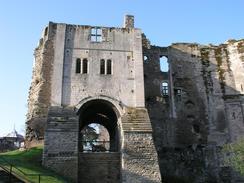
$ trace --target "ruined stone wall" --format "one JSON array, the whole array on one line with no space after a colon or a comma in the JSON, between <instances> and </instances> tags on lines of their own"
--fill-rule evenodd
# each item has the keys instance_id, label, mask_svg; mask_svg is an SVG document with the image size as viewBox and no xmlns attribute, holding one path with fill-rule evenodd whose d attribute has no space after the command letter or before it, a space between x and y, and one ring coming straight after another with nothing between
<instances>
[{"instance_id":1,"label":"ruined stone wall","mask_svg":"<svg viewBox=\"0 0 244 183\"><path fill-rule=\"evenodd\" d=\"M122 148L122 182L150 182L154 183L162 181L159 169L158 161L158 157L156 151L155 145L152 136L152 128L150 122L149 116L148 115L148 111L144 108L127 108L125 113L122 117L122 131L123 135Z\"/></svg>"},{"instance_id":2,"label":"ruined stone wall","mask_svg":"<svg viewBox=\"0 0 244 183\"><path fill-rule=\"evenodd\" d=\"M146 108L145 110L143 69L142 52L142 43L141 30L133 27L133 22L130 15L131 21L125 24L131 24L125 28L114 28L70 25L64 24L56 24L56 35L53 39L54 43L54 56L52 64L51 81L51 93L49 97L49 110L47 120L47 127L45 133L44 144L43 165L78 182L94 180L98 182L142 182L161 182L157 156L152 137L152 129ZM120 136L116 141L118 148L117 156L113 156L114 151L103 155L84 153L81 148L82 142L79 132L84 114L78 112L82 107L88 105L91 100L97 100L98 104L104 100L109 103L109 107L116 108L118 131ZM108 60L112 59L112 74L100 74L100 59ZM88 73L76 72L76 63L77 59L81 59L81 71L84 58L88 60ZM92 31L95 28L101 30L101 41L96 41L92 40ZM93 115L107 115L103 110L110 110L105 106L105 108ZM87 108L89 114L93 109ZM93 160L98 159L95 161L90 161L93 156ZM93 171L102 173L100 174L94 173ZM102 120L96 123L103 123ZM115 158L115 162L111 160ZM76 112L71 110L73 108Z\"/></svg>"},{"instance_id":3,"label":"ruined stone wall","mask_svg":"<svg viewBox=\"0 0 244 183\"><path fill-rule=\"evenodd\" d=\"M123 162L122 175L122 182L125 183L134 182L138 183L143 182L154 183L158 183L162 181L161 176L159 171L158 158L156 152L154 143L152 137L152 133L148 132L142 132L144 131L138 132L129 131L124 133L124 149L122 155Z\"/></svg>"},{"instance_id":4,"label":"ruined stone wall","mask_svg":"<svg viewBox=\"0 0 244 183\"><path fill-rule=\"evenodd\" d=\"M43 154L43 162L42 160L43 165L64 176L70 178L74 181L77 181L78 175L78 136L79 126L78 117L76 113L72 107L65 107L67 108L59 107L50 107L48 114L47 125L45 133L44 149Z\"/></svg>"},{"instance_id":5,"label":"ruined stone wall","mask_svg":"<svg viewBox=\"0 0 244 183\"><path fill-rule=\"evenodd\" d=\"M110 169L111 163L121 166L120 173L121 178L110 180L115 183L119 179L123 182L161 182L161 176L167 182L235 182L231 169L223 164L223 156L222 149L223 145L243 137L244 131L244 101L243 97L244 91L244 41L230 41L219 46L182 43L177 43L167 47L152 46L139 29L134 28L133 17L129 17L131 21L126 21L125 28L115 28L101 27L102 42L91 42L91 32L92 26L83 26L51 23L45 30L35 53L35 61L31 86L29 94L26 137L28 142L43 139L46 126L43 160L44 165L76 181L84 175L88 182L91 174L85 174L84 166L81 172L77 170L85 164L91 169L96 165L95 161L86 164L86 158L91 158L79 151L79 108L90 100L105 100L118 110L118 123L120 136L119 151L114 162L109 162L108 156L104 155L104 162L99 162L106 167L105 169L97 168L108 180L111 175L118 175L117 171ZM100 59L112 59L112 75L100 75ZM76 73L76 58L88 59L88 73ZM169 72L160 72L160 60L161 56L167 56L169 65ZM162 85L164 81L168 82L168 94L163 96ZM143 55L147 57L142 60ZM99 176L95 178L99 180Z\"/></svg>"},{"instance_id":6,"label":"ruined stone wall","mask_svg":"<svg viewBox=\"0 0 244 183\"><path fill-rule=\"evenodd\" d=\"M154 131L154 138L159 157L161 173L164 178L169 181L202 182L213 180L217 182L226 182L231 173L230 168L223 166L223 156L221 149L224 144L243 137L243 108L242 87L244 79L243 74L243 53L239 50L242 50L243 41L233 41L217 46L205 46L196 44L176 43L169 47L166 52L161 50L167 49L153 46L148 46L148 42L144 38L144 54L148 59L144 61L145 97L146 104ZM169 67L168 78L170 94L168 97L162 96L159 90L160 85L165 78L159 68L159 58L162 54L168 57Z\"/></svg>"},{"instance_id":7,"label":"ruined stone wall","mask_svg":"<svg viewBox=\"0 0 244 183\"><path fill-rule=\"evenodd\" d=\"M121 173L121 160L120 153L115 152L111 153L105 153L99 152L101 153L84 153L79 155L80 160L79 175L81 177L78 182L83 183L88 183L92 182L97 183L102 182L106 182L117 183L122 181L120 181Z\"/></svg>"},{"instance_id":8,"label":"ruined stone wall","mask_svg":"<svg viewBox=\"0 0 244 183\"><path fill-rule=\"evenodd\" d=\"M44 30L43 35L38 46L35 51L35 63L33 69L32 81L28 101L28 108L26 134L27 142L43 139L46 119L49 106L77 106L81 100L91 96L108 96L119 101L127 106L136 107L144 107L143 72L141 37L141 31L131 26L127 28L119 28L97 27L102 30L101 42L97 42L91 41L91 26L82 26L62 24L50 23L48 27ZM112 59L112 75L100 75L100 59L108 60ZM76 59L81 58L81 62L85 57L88 61L88 74L75 73L76 67Z\"/></svg>"},{"instance_id":9,"label":"ruined stone wall","mask_svg":"<svg viewBox=\"0 0 244 183\"><path fill-rule=\"evenodd\" d=\"M244 68L241 59L242 53L238 52L237 44L238 46L244 41L240 41L236 43L231 42L217 46L205 46L193 44L175 44L170 47L169 60L172 66L173 82L173 89L178 88L182 89L181 97L180 101L175 100L175 107L178 121L189 121L189 123L188 132L192 131L191 137L195 135L198 141L186 141L191 143L214 143L220 146L231 140L232 141L243 136L243 116L241 104L243 103L241 88L244 82L243 77ZM230 112L228 107L229 103L236 103L236 109L237 115ZM177 143L183 136L186 138L185 133L182 137L178 134ZM232 118L227 114L231 113ZM182 132L182 127L178 130ZM235 132L233 132L233 128L236 128Z\"/></svg>"},{"instance_id":10,"label":"ruined stone wall","mask_svg":"<svg viewBox=\"0 0 244 183\"><path fill-rule=\"evenodd\" d=\"M79 136L79 126L81 122L76 110L72 107L58 107L51 106L49 110L46 130L45 135L43 158L43 165L58 173L70 178L76 182L89 182L92 180L95 182L126 182L148 182L157 183L161 182L161 177L158 163L158 159L152 136L152 130L147 111L145 108L136 109L136 108L123 109L126 111L118 120L118 125L121 126L120 131L120 137L117 142L119 147L117 152L95 153L83 152Z\"/></svg>"},{"instance_id":11,"label":"ruined stone wall","mask_svg":"<svg viewBox=\"0 0 244 183\"><path fill-rule=\"evenodd\" d=\"M55 29L56 29L55 25L50 26L46 27L40 40L38 46L35 50L34 54L35 58L33 68L31 87L30 86L28 101L28 109L26 125L26 134L27 146L32 144L28 143L29 142L35 143L43 139L44 135L44 131L46 123L47 114L50 103L51 89L50 91L51 86L51 82L52 64L54 57L54 49L53 38L55 35Z\"/></svg>"},{"instance_id":12,"label":"ruined stone wall","mask_svg":"<svg viewBox=\"0 0 244 183\"><path fill-rule=\"evenodd\" d=\"M162 88L161 86L163 81L168 81L169 84L170 79L168 73L164 73L160 71L160 56L168 56L168 48L165 47L149 46L149 43L145 39L143 44L148 47L144 47L143 54L145 56L144 61L144 79L145 95L145 99L146 107L148 111L150 120L152 124L153 131L153 135L156 143L156 148L159 149L164 145L173 145L172 125L169 121L172 114L172 106L170 96L162 96Z\"/></svg>"},{"instance_id":13,"label":"ruined stone wall","mask_svg":"<svg viewBox=\"0 0 244 183\"><path fill-rule=\"evenodd\" d=\"M111 97L121 102L127 106L136 107L144 107L143 77L142 76L143 69L142 60L141 32L139 29L129 28L116 28L98 27L102 32L102 42L92 42L90 35L92 27L90 26L82 26L66 25L66 31L61 33L65 34L63 73L58 76L63 78L62 86L55 87L55 90L62 94L61 105L70 105L75 106L82 100L90 96L97 96L102 95ZM112 75L100 74L100 59L108 60L109 58L112 62ZM76 59L81 58L81 63L84 59L88 59L88 73L76 73ZM53 98L53 102L57 99Z\"/></svg>"}]
</instances>

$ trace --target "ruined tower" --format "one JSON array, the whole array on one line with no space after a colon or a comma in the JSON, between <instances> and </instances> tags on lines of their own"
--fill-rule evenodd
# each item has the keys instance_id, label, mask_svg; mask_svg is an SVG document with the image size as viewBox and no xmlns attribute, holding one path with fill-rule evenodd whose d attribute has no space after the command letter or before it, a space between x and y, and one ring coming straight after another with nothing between
<instances>
[{"instance_id":1,"label":"ruined tower","mask_svg":"<svg viewBox=\"0 0 244 183\"><path fill-rule=\"evenodd\" d=\"M95 26L86 26L50 23L45 29L35 54L36 59L32 86L30 92L28 120L27 124L31 124L27 128L34 131L32 120L41 121L45 125L43 165L79 182L122 182L160 182L161 179L156 151L152 137L152 129L147 110L145 106L142 49L142 33L140 29L134 28L134 16L126 16L124 27L120 28ZM101 124L108 129L110 140L110 149L106 152L83 152L81 129L93 122ZM31 139L31 134L37 134L33 132L28 135ZM44 132L39 132L40 136Z\"/></svg>"},{"instance_id":2,"label":"ruined tower","mask_svg":"<svg viewBox=\"0 0 244 183\"><path fill-rule=\"evenodd\" d=\"M238 140L244 136L244 124L243 120L244 102L243 96L244 92L244 41L230 41L218 46L183 43L177 43L167 47L152 46L140 29L134 27L134 16L126 15L123 28L95 26L71 25L51 22L44 30L38 46L35 50L35 61L32 82L30 89L26 136L28 141L27 146L44 141L43 165L78 182L134 182L159 182L163 179L167 182L222 182L235 181L233 171L223 163L223 154L221 150L224 144ZM109 136L109 148L105 150L86 151L84 147L84 135L81 131L93 122L102 125L107 129ZM168 70L160 70L161 58L165 58L168 65Z\"/></svg>"}]
</instances>

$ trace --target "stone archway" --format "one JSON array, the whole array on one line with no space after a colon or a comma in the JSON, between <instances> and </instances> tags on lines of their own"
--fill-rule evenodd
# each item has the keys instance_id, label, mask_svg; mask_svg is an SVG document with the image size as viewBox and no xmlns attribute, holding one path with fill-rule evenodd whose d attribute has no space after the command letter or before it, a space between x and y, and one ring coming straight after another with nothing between
<instances>
[{"instance_id":1,"label":"stone archway","mask_svg":"<svg viewBox=\"0 0 244 183\"><path fill-rule=\"evenodd\" d=\"M70 178L75 182L89 183L91 182L95 183L106 182L112 183L125 182L161 182L159 171L157 156L152 137L152 129L146 108L134 108L125 106L120 102L109 97L103 96L96 97L89 97L82 100L75 108L70 106L66 107L58 106L54 106L50 107L48 114L47 126L45 136L43 159L43 165L61 174ZM81 130L86 126L94 122L103 125L109 133L109 149L105 151L83 152L81 143L82 139Z\"/></svg>"},{"instance_id":2,"label":"stone archway","mask_svg":"<svg viewBox=\"0 0 244 183\"><path fill-rule=\"evenodd\" d=\"M93 181L94 183L99 182L120 182L120 167L121 167L119 131L118 120L118 112L114 105L110 102L102 99L94 99L88 101L81 106L78 112L79 118L79 134L78 147L79 151L78 164L78 182L86 183ZM109 149L106 149L106 151L99 150L91 151L83 151L83 145L84 141L82 131L86 126L93 123L96 123L104 126L107 130L109 134ZM103 144L97 144L100 146Z\"/></svg>"}]
</instances>

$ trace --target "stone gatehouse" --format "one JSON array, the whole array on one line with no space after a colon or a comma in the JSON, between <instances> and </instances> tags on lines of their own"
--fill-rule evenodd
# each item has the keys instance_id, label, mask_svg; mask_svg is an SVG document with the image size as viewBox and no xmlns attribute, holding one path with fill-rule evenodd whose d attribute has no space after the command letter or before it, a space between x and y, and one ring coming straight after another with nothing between
<instances>
[{"instance_id":1,"label":"stone gatehouse","mask_svg":"<svg viewBox=\"0 0 244 183\"><path fill-rule=\"evenodd\" d=\"M134 27L134 16L126 15L123 28L80 25L74 25L50 22L43 32L38 46L35 50L35 61L28 103L27 125L26 136L29 141L29 146L44 139L43 165L78 182L124 182L128 183L145 182L155 183L164 180L168 182L235 182L235 177L230 168L223 164L223 154L221 149L224 144L235 141L244 136L244 124L243 120L244 102L244 40L231 40L218 46L183 43L177 43L167 47L153 46L140 29ZM109 146L106 151L90 152L84 150L82 129L94 122L103 126L107 129L109 136L108 142ZM165 71L159 66L162 62L169 67Z\"/></svg>"}]
</instances>

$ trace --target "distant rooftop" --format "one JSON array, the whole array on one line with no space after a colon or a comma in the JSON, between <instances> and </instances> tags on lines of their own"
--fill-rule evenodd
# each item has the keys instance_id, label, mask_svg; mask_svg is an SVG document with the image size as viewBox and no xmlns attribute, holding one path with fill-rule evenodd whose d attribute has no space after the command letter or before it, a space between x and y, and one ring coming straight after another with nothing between
<instances>
[{"instance_id":1,"label":"distant rooftop","mask_svg":"<svg viewBox=\"0 0 244 183\"><path fill-rule=\"evenodd\" d=\"M13 131L2 137L8 137L15 138L24 139L23 135L19 134L15 129Z\"/></svg>"}]
</instances>

